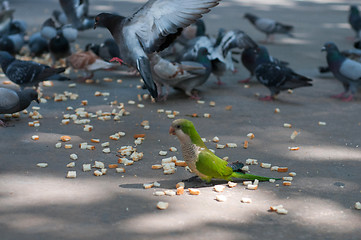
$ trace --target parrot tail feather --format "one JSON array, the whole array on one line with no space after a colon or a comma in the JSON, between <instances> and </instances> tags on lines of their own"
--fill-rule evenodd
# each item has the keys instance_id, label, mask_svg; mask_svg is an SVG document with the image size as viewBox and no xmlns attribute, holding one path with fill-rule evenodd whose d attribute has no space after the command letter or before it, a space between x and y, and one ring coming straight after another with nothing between
<instances>
[{"instance_id":1,"label":"parrot tail feather","mask_svg":"<svg viewBox=\"0 0 361 240\"><path fill-rule=\"evenodd\" d=\"M260 181L268 181L270 179L281 180L281 178L272 178L260 176L244 173L237 172L233 172L231 176L233 178L243 179L252 180L258 179Z\"/></svg>"}]
</instances>

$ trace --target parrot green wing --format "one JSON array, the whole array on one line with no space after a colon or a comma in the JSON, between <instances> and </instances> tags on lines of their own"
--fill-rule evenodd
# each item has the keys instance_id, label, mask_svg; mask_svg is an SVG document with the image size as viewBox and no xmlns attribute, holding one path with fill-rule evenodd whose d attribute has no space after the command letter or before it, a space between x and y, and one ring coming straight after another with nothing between
<instances>
[{"instance_id":1,"label":"parrot green wing","mask_svg":"<svg viewBox=\"0 0 361 240\"><path fill-rule=\"evenodd\" d=\"M196 163L196 167L199 172L211 178L230 180L230 176L232 175L233 171L231 167L227 166L228 162L218 157L209 150L205 149L201 151L200 152L198 156L198 160Z\"/></svg>"}]
</instances>

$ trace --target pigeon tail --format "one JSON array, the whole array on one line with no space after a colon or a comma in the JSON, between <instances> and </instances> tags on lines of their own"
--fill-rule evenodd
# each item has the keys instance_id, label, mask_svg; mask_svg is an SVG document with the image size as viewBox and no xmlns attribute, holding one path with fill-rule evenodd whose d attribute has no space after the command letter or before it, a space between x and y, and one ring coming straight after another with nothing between
<instances>
[{"instance_id":1,"label":"pigeon tail","mask_svg":"<svg viewBox=\"0 0 361 240\"><path fill-rule=\"evenodd\" d=\"M63 67L59 68L52 68L48 67L46 68L41 72L37 78L38 79L40 80L44 80L48 79L48 78L60 73L64 72L66 68Z\"/></svg>"},{"instance_id":2,"label":"pigeon tail","mask_svg":"<svg viewBox=\"0 0 361 240\"><path fill-rule=\"evenodd\" d=\"M137 68L143 80L146 87L150 93L152 97L156 99L158 95L157 88L152 78L150 62L149 61L146 57L139 57L137 60Z\"/></svg>"}]
</instances>

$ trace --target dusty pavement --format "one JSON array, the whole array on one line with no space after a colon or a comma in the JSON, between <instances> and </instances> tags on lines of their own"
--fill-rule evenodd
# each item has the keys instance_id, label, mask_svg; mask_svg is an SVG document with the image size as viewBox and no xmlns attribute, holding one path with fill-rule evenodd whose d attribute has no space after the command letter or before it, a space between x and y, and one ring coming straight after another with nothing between
<instances>
[{"instance_id":1,"label":"dusty pavement","mask_svg":"<svg viewBox=\"0 0 361 240\"><path fill-rule=\"evenodd\" d=\"M342 49L351 48L351 41L346 38L354 35L346 22L349 3L359 1L289 1L284 0L268 1L224 1L205 16L208 33L215 35L219 27L229 29L240 28L258 41L265 38L241 17L247 11L295 24L295 39L277 35L274 44L267 45L271 54L283 60L289 61L295 70L314 79L314 87L295 90L293 94L282 93L275 102L260 102L254 94L268 94L268 90L253 80L247 89L236 81L248 77L248 72L238 63L238 74L228 73L224 78L226 85L217 87L213 76L200 88L203 104L190 100L181 93L173 91L167 102L152 103L148 100L138 101L137 95L147 93L135 86L140 84L138 78L129 78L106 72L97 73L95 79L99 79L99 83L87 84L77 83L76 88L69 88L68 83L57 83L52 87L43 87L44 95L49 96L66 91L79 94L79 99L60 102L49 101L38 106L43 117L38 128L28 127L29 118L23 114L19 120L11 120L12 127L0 129L0 231L2 240L23 239L233 239L361 239L361 212L354 209L354 203L361 200L361 139L360 91L355 101L346 103L329 97L342 91L341 84L329 74L320 76L317 71L317 66L325 64L325 54L320 52L323 43L332 40ZM238 144L237 148L216 149L216 153L221 157L228 156L232 161L253 158L279 166L286 166L297 174L290 186L276 187L275 183L261 183L257 191L247 190L240 182L236 188L226 188L222 194L227 197L227 202L218 202L212 186L199 187L201 194L193 197L187 193L180 196L153 196L154 191L174 189L177 182L193 176L182 167L178 167L174 175L164 175L161 170L152 170L151 165L160 163L163 157L158 155L158 151L180 146L178 140L167 134L171 120L163 113L157 113L158 109L180 111L177 117L188 118L189 114L197 113L201 117L192 119L200 135L210 140L217 135L222 144L233 142ZM96 177L91 172L82 172L82 164L103 161L106 165L118 162L116 152L121 146L134 145L133 134L146 133L145 141L136 149L144 154L144 158L130 166L125 166L126 173L116 173L114 169L108 169L107 175ZM82 126L73 123L61 125L63 114L75 112L65 110L69 106L76 108L81 107L81 100L89 100L85 108L88 112L120 110L109 104L113 100L123 102L130 115L121 117L120 121L91 119L94 131L84 132ZM15 17L28 21L30 31L39 26L53 8L59 8L57 1L23 0L14 0L10 2L16 9ZM91 1L91 13L113 11L126 15L144 1L103 1ZM80 46L92 41L100 42L109 34L104 30L80 32L79 41ZM77 147L80 142L89 142L93 138L99 138L103 142L110 141L111 154L104 154L99 143L94 143L96 150L82 150ZM72 136L73 149L56 149L55 145L63 134ZM275 177L288 175L269 171L256 165L250 167L251 173ZM268 211L269 207L281 204L288 210L287 216ZM76 153L79 157L73 169L66 168L71 153ZM117 141L109 140L109 136L121 130L127 134ZM169 209L161 211L155 208L158 201L169 202ZM241 146L251 131L256 137L249 141L248 150ZM159 188L143 189L143 183L160 182ZM68 170L77 170L77 179L65 179ZM109 92L109 97L94 97L95 91ZM150 130L144 130L140 124L144 120L150 121ZM167 157L175 156L182 160L181 152L168 152ZM242 197L250 197L253 202L249 204L239 202ZM294 142L289 138L293 131L300 131ZM35 165L40 162L48 163L48 168L40 168ZM288 147L299 146L299 151L289 151ZM40 139L33 142L31 135L39 135ZM291 123L293 128L283 128L284 123ZM203 113L211 113L211 118L203 118ZM103 81L104 76L112 78L112 82ZM215 149L215 143L209 141L208 146ZM208 106L210 101L215 101L215 107ZM326 122L326 126L319 126L318 121ZM128 104L128 100L135 100L135 105ZM280 108L280 113L274 114L275 108ZM185 186L196 186L196 181ZM144 108L137 107L138 103L144 104ZM120 78L124 81L120 84L116 82ZM226 110L226 106L232 106L232 110ZM226 185L225 181L215 183Z\"/></svg>"}]
</instances>

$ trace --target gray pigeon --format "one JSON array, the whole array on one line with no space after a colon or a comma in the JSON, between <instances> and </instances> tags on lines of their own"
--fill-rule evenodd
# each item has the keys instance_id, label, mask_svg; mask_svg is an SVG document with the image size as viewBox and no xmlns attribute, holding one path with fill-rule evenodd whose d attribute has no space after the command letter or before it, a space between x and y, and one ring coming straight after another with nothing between
<instances>
[{"instance_id":1,"label":"gray pigeon","mask_svg":"<svg viewBox=\"0 0 361 240\"><path fill-rule=\"evenodd\" d=\"M197 62L185 61L180 63L172 62L168 60L161 58L158 54L154 54L150 55L150 64L151 62L153 76L159 90L159 100L166 100L168 95L168 87L170 86L181 90L185 92L189 96L193 99L199 99L198 95L194 92L195 88L205 83L207 80L211 72L211 63L207 56L208 52L206 48L201 48L198 53ZM166 94L162 96L162 88L163 84L166 88Z\"/></svg>"},{"instance_id":2,"label":"gray pigeon","mask_svg":"<svg viewBox=\"0 0 361 240\"><path fill-rule=\"evenodd\" d=\"M294 37L291 33L292 29L293 31L293 26L289 25L283 24L272 19L266 18L262 18L258 17L253 14L249 13L247 13L243 16L251 22L251 24L255 26L255 28L262 32L266 34L266 38L265 42L269 42L268 41L271 37L273 41L273 34L279 33L280 34L286 34L291 37Z\"/></svg>"},{"instance_id":3,"label":"gray pigeon","mask_svg":"<svg viewBox=\"0 0 361 240\"><path fill-rule=\"evenodd\" d=\"M257 66L255 70L255 74L257 78L257 80L268 88L272 95L261 98L259 100L268 101L274 100L275 96L279 94L280 91L302 87L308 86L312 86L311 79L296 73L292 69L273 62L269 62L267 63L263 63Z\"/></svg>"},{"instance_id":4,"label":"gray pigeon","mask_svg":"<svg viewBox=\"0 0 361 240\"><path fill-rule=\"evenodd\" d=\"M356 93L358 88L361 83L361 63L347 58L341 54L335 43L331 42L328 42L323 45L322 51L326 51L327 53L326 57L329 69L333 74L343 85L345 91L332 97L340 98L344 101L351 101Z\"/></svg>"},{"instance_id":5,"label":"gray pigeon","mask_svg":"<svg viewBox=\"0 0 361 240\"><path fill-rule=\"evenodd\" d=\"M348 21L351 27L355 32L356 34L356 38L361 38L361 17L358 9L356 5L351 5L350 7Z\"/></svg>"},{"instance_id":6,"label":"gray pigeon","mask_svg":"<svg viewBox=\"0 0 361 240\"><path fill-rule=\"evenodd\" d=\"M10 114L15 113L21 111L25 109L30 105L33 100L37 101L39 103L38 97L38 93L33 89L26 89L22 91L16 91L11 89L5 88L0 88L0 114ZM1 126L5 126L4 122L0 119L0 124Z\"/></svg>"},{"instance_id":7,"label":"gray pigeon","mask_svg":"<svg viewBox=\"0 0 361 240\"><path fill-rule=\"evenodd\" d=\"M0 35L7 34L9 34L10 28L11 23L15 9L10 9L8 5L8 1L4 1L2 5L2 9L3 8L0 12ZM4 2L7 2L7 4L4 5Z\"/></svg>"},{"instance_id":8,"label":"gray pigeon","mask_svg":"<svg viewBox=\"0 0 361 240\"><path fill-rule=\"evenodd\" d=\"M153 81L149 61L147 54L161 51L170 45L181 32L183 28L191 24L208 12L219 3L220 0L150 0L129 17L125 17L108 13L102 13L96 16L94 27L99 26L103 26L108 29L119 46L120 52L120 57L124 62L133 67L138 69L148 90L155 99L158 95L156 86Z\"/></svg>"},{"instance_id":9,"label":"gray pigeon","mask_svg":"<svg viewBox=\"0 0 361 240\"><path fill-rule=\"evenodd\" d=\"M19 85L22 89L28 86L38 86L39 82L47 80L54 80L65 81L70 79L58 74L65 71L65 68L52 68L48 66L31 61L24 61L15 59L14 57L7 52L0 51L0 64L3 71L8 78L13 82Z\"/></svg>"},{"instance_id":10,"label":"gray pigeon","mask_svg":"<svg viewBox=\"0 0 361 240\"><path fill-rule=\"evenodd\" d=\"M60 26L66 25L68 22L68 20L66 14L63 12L58 10L54 10L52 14L53 17Z\"/></svg>"}]
</instances>

